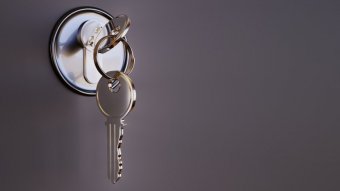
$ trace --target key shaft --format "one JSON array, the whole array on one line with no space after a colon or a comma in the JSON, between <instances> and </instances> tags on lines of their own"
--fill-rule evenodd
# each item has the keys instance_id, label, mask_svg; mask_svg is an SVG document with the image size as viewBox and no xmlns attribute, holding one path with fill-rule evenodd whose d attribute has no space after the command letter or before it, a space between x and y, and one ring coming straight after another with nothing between
<instances>
[{"instance_id":1,"label":"key shaft","mask_svg":"<svg viewBox=\"0 0 340 191\"><path fill-rule=\"evenodd\" d=\"M122 119L116 119L108 118L106 123L107 127L108 141L108 172L108 178L113 182L111 183L116 183L122 176L123 165L122 154L122 145L123 133L123 129L125 125Z\"/></svg>"}]
</instances>

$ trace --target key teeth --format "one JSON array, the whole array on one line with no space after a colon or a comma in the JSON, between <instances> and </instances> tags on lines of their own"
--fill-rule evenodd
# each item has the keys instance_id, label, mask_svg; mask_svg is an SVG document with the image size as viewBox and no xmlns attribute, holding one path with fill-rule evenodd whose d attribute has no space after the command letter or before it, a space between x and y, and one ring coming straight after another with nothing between
<instances>
[{"instance_id":1,"label":"key teeth","mask_svg":"<svg viewBox=\"0 0 340 191\"><path fill-rule=\"evenodd\" d=\"M118 153L117 158L118 164L117 169L118 167L117 176L116 183L122 176L123 167L122 152L121 148L122 144L123 132L123 127L121 130L121 136L120 134L119 139L118 144L119 142L117 149L117 155ZM122 119L122 127L124 126L124 122Z\"/></svg>"},{"instance_id":2,"label":"key teeth","mask_svg":"<svg viewBox=\"0 0 340 191\"><path fill-rule=\"evenodd\" d=\"M110 181L114 184L116 184L120 178L118 177L117 179L113 179Z\"/></svg>"},{"instance_id":3,"label":"key teeth","mask_svg":"<svg viewBox=\"0 0 340 191\"><path fill-rule=\"evenodd\" d=\"M114 177L111 178L111 182L114 184L118 182L122 176L122 172L123 168L122 170L122 165L120 165L118 173L116 178Z\"/></svg>"},{"instance_id":4,"label":"key teeth","mask_svg":"<svg viewBox=\"0 0 340 191\"><path fill-rule=\"evenodd\" d=\"M124 120L123 119L121 123L122 127L124 127L128 124L127 123L126 124Z\"/></svg>"}]
</instances>

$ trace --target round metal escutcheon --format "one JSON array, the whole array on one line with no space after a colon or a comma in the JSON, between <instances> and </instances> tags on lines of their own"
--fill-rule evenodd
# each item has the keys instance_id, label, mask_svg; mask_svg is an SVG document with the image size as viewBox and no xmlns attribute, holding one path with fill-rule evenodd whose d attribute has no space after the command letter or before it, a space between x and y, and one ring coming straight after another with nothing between
<instances>
[{"instance_id":1,"label":"round metal escutcheon","mask_svg":"<svg viewBox=\"0 0 340 191\"><path fill-rule=\"evenodd\" d=\"M96 91L97 83L91 83L84 77L84 47L82 43L79 39L79 35L80 29L85 22L93 20L99 23L103 26L103 29L97 37L97 41L111 32L109 28L104 26L114 18L108 13L100 9L91 7L84 7L71 10L62 17L60 18L55 27L50 40L50 55L53 66L57 73L68 86L77 92L86 95L95 95ZM127 54L124 46L121 42L109 52L106 52L102 60L101 67L105 72L112 71L125 71L127 67ZM92 72L98 72L96 69Z\"/></svg>"}]
</instances>

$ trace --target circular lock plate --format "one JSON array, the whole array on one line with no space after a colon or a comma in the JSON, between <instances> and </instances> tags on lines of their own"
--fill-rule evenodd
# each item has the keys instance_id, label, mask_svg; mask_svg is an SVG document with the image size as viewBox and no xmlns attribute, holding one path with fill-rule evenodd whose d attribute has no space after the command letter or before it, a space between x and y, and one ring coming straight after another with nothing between
<instances>
[{"instance_id":1,"label":"circular lock plate","mask_svg":"<svg viewBox=\"0 0 340 191\"><path fill-rule=\"evenodd\" d=\"M74 90L85 95L95 95L97 83L89 83L84 76L84 49L82 44L79 39L79 31L81 26L87 21L94 20L102 24L103 30L97 38L98 40L111 32L104 25L114 18L110 14L100 9L89 7L85 7L83 8L78 8L70 11L60 18L56 25L51 37L50 46L50 54L52 63L57 73L66 84ZM127 55L123 44L120 43L107 54L102 62L102 67L104 71L125 71L127 67Z\"/></svg>"}]
</instances>

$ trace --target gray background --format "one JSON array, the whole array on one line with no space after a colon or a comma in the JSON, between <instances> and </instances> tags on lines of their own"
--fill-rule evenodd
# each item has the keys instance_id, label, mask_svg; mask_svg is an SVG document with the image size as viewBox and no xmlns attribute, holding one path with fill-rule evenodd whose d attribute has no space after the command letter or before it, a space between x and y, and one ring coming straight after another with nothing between
<instances>
[{"instance_id":1,"label":"gray background","mask_svg":"<svg viewBox=\"0 0 340 191\"><path fill-rule=\"evenodd\" d=\"M339 1L261 1L223 0L186 1L180 0L162 1L158 0L72 1L12 0L0 2L1 67L0 84L1 89L0 154L0 190L5 191L75 191L111 190L130 191L136 190L149 191L204 191L208 190L241 191L301 191L340 190L340 168L340 105L339 24L340 18ZM137 88L137 107L127 118L128 125L124 136L124 177L118 184L112 185L106 178L106 131L103 117L97 108L94 97L81 96L72 92L61 83L52 69L48 53L49 36L57 19L70 9L85 5L96 6L116 15L123 13L128 14L133 22L128 37L137 57L137 65L131 76L134 80Z\"/></svg>"}]
</instances>

